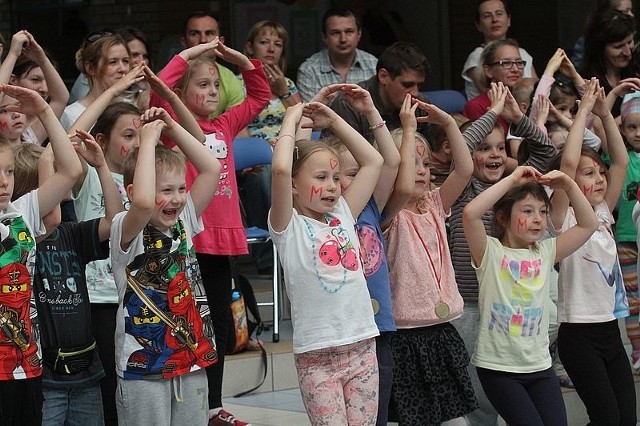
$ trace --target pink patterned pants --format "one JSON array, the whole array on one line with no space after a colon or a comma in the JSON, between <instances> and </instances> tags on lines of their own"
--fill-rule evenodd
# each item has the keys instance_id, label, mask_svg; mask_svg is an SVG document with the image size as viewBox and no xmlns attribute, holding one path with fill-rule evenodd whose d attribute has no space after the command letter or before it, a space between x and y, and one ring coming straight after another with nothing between
<instances>
[{"instance_id":1,"label":"pink patterned pants","mask_svg":"<svg viewBox=\"0 0 640 426\"><path fill-rule=\"evenodd\" d=\"M376 425L379 381L375 344L375 340L371 338L352 344L312 351L294 355L298 378L304 404L312 425Z\"/></svg>"}]
</instances>

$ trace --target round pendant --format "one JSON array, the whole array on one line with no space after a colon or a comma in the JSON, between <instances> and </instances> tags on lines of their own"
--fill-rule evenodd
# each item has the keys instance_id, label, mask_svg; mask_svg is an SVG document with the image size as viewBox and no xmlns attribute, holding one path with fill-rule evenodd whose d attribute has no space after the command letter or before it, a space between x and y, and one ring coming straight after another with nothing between
<instances>
[{"instance_id":1,"label":"round pendant","mask_svg":"<svg viewBox=\"0 0 640 426\"><path fill-rule=\"evenodd\" d=\"M380 309L380 306L378 301L377 300L372 298L371 301L372 306L374 315L378 313Z\"/></svg>"},{"instance_id":2,"label":"round pendant","mask_svg":"<svg viewBox=\"0 0 640 426\"><path fill-rule=\"evenodd\" d=\"M435 312L437 317L441 319L444 319L448 317L450 313L450 310L449 305L442 301L440 301L436 304L435 308Z\"/></svg>"}]
</instances>

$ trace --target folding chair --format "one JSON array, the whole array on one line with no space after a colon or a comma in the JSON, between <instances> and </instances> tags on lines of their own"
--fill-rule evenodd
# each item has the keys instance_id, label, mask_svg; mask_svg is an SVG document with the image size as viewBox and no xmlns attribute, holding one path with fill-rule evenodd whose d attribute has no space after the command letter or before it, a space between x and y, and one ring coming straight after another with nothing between
<instances>
[{"instance_id":1,"label":"folding chair","mask_svg":"<svg viewBox=\"0 0 640 426\"><path fill-rule=\"evenodd\" d=\"M240 171L246 168L271 164L272 156L272 149L266 140L260 138L249 137L245 138L235 138L233 146L233 152L236 171ZM273 253L272 287L273 297L272 302L259 302L257 306L271 306L273 309L273 342L279 342L280 290L280 275L278 255L277 250L270 237L268 230L255 227L249 227L245 229L247 236L247 244L254 244L271 242Z\"/></svg>"}]
</instances>

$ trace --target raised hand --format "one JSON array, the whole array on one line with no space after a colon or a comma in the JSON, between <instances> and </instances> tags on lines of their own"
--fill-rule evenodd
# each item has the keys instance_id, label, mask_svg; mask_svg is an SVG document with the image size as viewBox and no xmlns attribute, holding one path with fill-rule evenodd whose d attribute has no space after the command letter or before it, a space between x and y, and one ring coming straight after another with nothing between
<instances>
[{"instance_id":1,"label":"raised hand","mask_svg":"<svg viewBox=\"0 0 640 426\"><path fill-rule=\"evenodd\" d=\"M504 108L501 115L507 122L512 123L517 123L522 117L524 115L520 109L517 102L510 91L508 87L505 87L506 95L505 101Z\"/></svg>"},{"instance_id":2,"label":"raised hand","mask_svg":"<svg viewBox=\"0 0 640 426\"><path fill-rule=\"evenodd\" d=\"M547 96L541 94L534 100L537 110L537 114L533 121L536 125L541 126L545 124L548 118L550 110L550 106L551 102L549 100Z\"/></svg>"},{"instance_id":3,"label":"raised hand","mask_svg":"<svg viewBox=\"0 0 640 426\"><path fill-rule=\"evenodd\" d=\"M582 97L579 103L578 112L584 112L588 113L592 112L594 106L597 98L600 87L599 82L597 78L591 78L586 91Z\"/></svg>"},{"instance_id":4,"label":"raised hand","mask_svg":"<svg viewBox=\"0 0 640 426\"><path fill-rule=\"evenodd\" d=\"M530 166L518 166L508 177L513 180L515 185L521 185L533 181L538 181L543 175L536 169Z\"/></svg>"},{"instance_id":5,"label":"raised hand","mask_svg":"<svg viewBox=\"0 0 640 426\"><path fill-rule=\"evenodd\" d=\"M318 102L314 102L312 103L304 104L302 116L309 118L313 123L306 126L311 127L317 129L322 129L330 127L335 122L338 117L336 113L327 106Z\"/></svg>"},{"instance_id":6,"label":"raised hand","mask_svg":"<svg viewBox=\"0 0 640 426\"><path fill-rule=\"evenodd\" d=\"M544 74L551 77L560 69L563 63L566 58L566 55L563 49L558 48L554 54L549 60L545 69Z\"/></svg>"},{"instance_id":7,"label":"raised hand","mask_svg":"<svg viewBox=\"0 0 640 426\"><path fill-rule=\"evenodd\" d=\"M250 59L242 53L234 49L227 46L220 42L219 41L215 50L216 55L222 58L222 59L243 69L252 67Z\"/></svg>"},{"instance_id":8,"label":"raised hand","mask_svg":"<svg viewBox=\"0 0 640 426\"><path fill-rule=\"evenodd\" d=\"M197 58L204 54L217 54L216 50L220 42L218 36L215 36L209 43L198 44L183 50L178 55L187 61Z\"/></svg>"},{"instance_id":9,"label":"raised hand","mask_svg":"<svg viewBox=\"0 0 640 426\"><path fill-rule=\"evenodd\" d=\"M424 122L442 125L442 126L453 120L453 119L449 114L435 106L436 105L426 103L417 99L412 100L418 107L418 108L427 113L427 116L417 117L417 122Z\"/></svg>"},{"instance_id":10,"label":"raised hand","mask_svg":"<svg viewBox=\"0 0 640 426\"><path fill-rule=\"evenodd\" d=\"M370 93L367 90L356 84L343 84L339 90L343 93L349 104L357 111L365 115L375 109Z\"/></svg>"},{"instance_id":11,"label":"raised hand","mask_svg":"<svg viewBox=\"0 0 640 426\"><path fill-rule=\"evenodd\" d=\"M606 101L606 96L604 88L599 86L595 94L595 102L592 111L594 114L601 118L603 118L612 113Z\"/></svg>"},{"instance_id":12,"label":"raised hand","mask_svg":"<svg viewBox=\"0 0 640 426\"><path fill-rule=\"evenodd\" d=\"M87 163L95 168L99 168L105 166L106 162L103 151L99 144L95 140L91 134L81 129L76 129L76 134L73 136L81 141L80 142L72 141L74 148L80 157L86 161Z\"/></svg>"},{"instance_id":13,"label":"raised hand","mask_svg":"<svg viewBox=\"0 0 640 426\"><path fill-rule=\"evenodd\" d=\"M554 170L546 174L538 177L538 182L542 184L546 185L554 189L559 189L568 190L571 186L573 184L573 180L566 174L559 170Z\"/></svg>"},{"instance_id":14,"label":"raised hand","mask_svg":"<svg viewBox=\"0 0 640 426\"><path fill-rule=\"evenodd\" d=\"M320 102L325 104L329 104L336 97L338 92L347 84L344 83L338 83L325 86L312 98L310 102Z\"/></svg>"},{"instance_id":15,"label":"raised hand","mask_svg":"<svg viewBox=\"0 0 640 426\"><path fill-rule=\"evenodd\" d=\"M412 105L412 97L409 93L404 98L399 115L403 130L411 129L416 130L417 126L417 119L415 113L418 107L418 102L414 102Z\"/></svg>"},{"instance_id":16,"label":"raised hand","mask_svg":"<svg viewBox=\"0 0 640 426\"><path fill-rule=\"evenodd\" d=\"M582 86L585 82L581 75L579 74L574 65L565 53L565 55L559 69L560 72L571 79L575 86Z\"/></svg>"},{"instance_id":17,"label":"raised hand","mask_svg":"<svg viewBox=\"0 0 640 426\"><path fill-rule=\"evenodd\" d=\"M151 107L144 112L141 116L140 119L143 124L147 124L156 121L161 121L165 123L165 127L163 129L167 130L171 130L175 127L175 122L168 113L165 109L158 107Z\"/></svg>"},{"instance_id":18,"label":"raised hand","mask_svg":"<svg viewBox=\"0 0 640 426\"><path fill-rule=\"evenodd\" d=\"M497 115L501 115L504 109L505 104L508 90L506 86L501 82L496 83L491 83L490 88L488 92L488 96L491 102L489 110L494 111Z\"/></svg>"},{"instance_id":19,"label":"raised hand","mask_svg":"<svg viewBox=\"0 0 640 426\"><path fill-rule=\"evenodd\" d=\"M122 95L128 88L137 83L143 80L145 76L143 69L145 66L143 62L133 68L113 85L111 89L116 97Z\"/></svg>"},{"instance_id":20,"label":"raised hand","mask_svg":"<svg viewBox=\"0 0 640 426\"><path fill-rule=\"evenodd\" d=\"M37 115L41 114L49 108L49 106L45 100L39 94L33 90L14 85L2 84L0 87L0 92L13 98L18 100L19 104L8 105L5 107L6 111L19 112L28 115Z\"/></svg>"},{"instance_id":21,"label":"raised hand","mask_svg":"<svg viewBox=\"0 0 640 426\"><path fill-rule=\"evenodd\" d=\"M38 64L43 64L46 60L46 55L42 47L37 43L35 39L30 33L25 30L24 33L27 37L28 43L23 47L22 51L26 57Z\"/></svg>"},{"instance_id":22,"label":"raised hand","mask_svg":"<svg viewBox=\"0 0 640 426\"><path fill-rule=\"evenodd\" d=\"M28 46L29 42L29 33L25 30L21 30L14 34L12 38L9 51L17 57L22 53L24 49Z\"/></svg>"},{"instance_id":23,"label":"raised hand","mask_svg":"<svg viewBox=\"0 0 640 426\"><path fill-rule=\"evenodd\" d=\"M159 139L162 132L166 128L166 123L162 120L158 119L147 123L142 126L140 133L140 143L152 143L156 146L159 142L160 144Z\"/></svg>"}]
</instances>

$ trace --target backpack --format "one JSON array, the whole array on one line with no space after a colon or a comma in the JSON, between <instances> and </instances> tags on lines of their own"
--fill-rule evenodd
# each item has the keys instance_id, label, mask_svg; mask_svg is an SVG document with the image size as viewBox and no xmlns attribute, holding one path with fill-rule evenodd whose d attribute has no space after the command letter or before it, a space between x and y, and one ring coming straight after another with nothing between
<instances>
[{"instance_id":1,"label":"backpack","mask_svg":"<svg viewBox=\"0 0 640 426\"><path fill-rule=\"evenodd\" d=\"M234 395L234 397L239 397L247 394L257 389L264 383L267 373L267 355L265 349L257 338L262 332L264 325L262 321L256 299L250 282L243 274L235 273L232 281L233 285L230 305L232 321L227 341L227 354L236 354L245 351L247 348L249 340L255 333L256 340L260 348L264 371L264 375L261 382L252 389Z\"/></svg>"}]
</instances>

